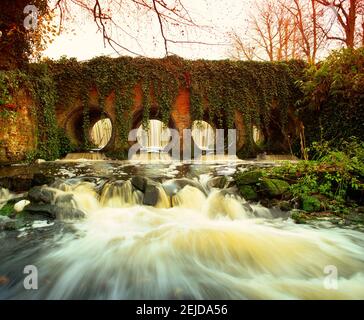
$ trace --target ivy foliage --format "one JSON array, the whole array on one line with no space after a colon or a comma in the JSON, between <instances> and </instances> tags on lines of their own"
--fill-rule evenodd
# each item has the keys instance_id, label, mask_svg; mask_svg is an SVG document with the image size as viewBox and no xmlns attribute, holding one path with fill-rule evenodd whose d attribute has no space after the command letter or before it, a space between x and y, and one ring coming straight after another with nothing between
<instances>
[{"instance_id":1,"label":"ivy foliage","mask_svg":"<svg viewBox=\"0 0 364 320\"><path fill-rule=\"evenodd\" d=\"M59 96L62 104L74 104L77 99L81 100L83 104L84 147L89 146L88 135L90 123L88 106L90 89L94 88L98 91L100 109L104 110L106 97L113 93L115 94L115 104L116 124L121 146L127 146L127 136L131 126L131 109L134 103L135 86L140 85L142 92L142 105L143 109L142 122L145 128L151 116L151 110L154 109L153 115L167 125L170 119L172 107L176 99L179 88L186 88L190 90L191 120L207 120L217 128L235 128L235 113L240 112L245 122L246 132L245 143L247 148L255 146L252 137L252 126L266 127L270 125L272 108L278 108L283 130L287 121L288 108L293 105L298 98L298 91L295 86L296 76L303 69L304 64L299 61L280 63L232 61L227 60L219 61L210 61L204 60L190 61L174 56L162 59L134 58L124 57L116 58L100 57L84 62L78 62L74 59L62 59L58 61L47 61L53 74Z\"/></svg>"},{"instance_id":2,"label":"ivy foliage","mask_svg":"<svg viewBox=\"0 0 364 320\"><path fill-rule=\"evenodd\" d=\"M299 83L304 96L299 100L298 107L298 115L305 125L306 140L308 145L315 141L329 141L330 145L334 147L339 146L342 141L352 136L355 136L364 141L364 59L364 48L357 49L343 49L338 51L334 51L328 58L318 65L307 68L303 78Z\"/></svg>"},{"instance_id":3,"label":"ivy foliage","mask_svg":"<svg viewBox=\"0 0 364 320\"><path fill-rule=\"evenodd\" d=\"M245 150L247 155L257 147L252 138L252 125L261 128L263 132L267 131L272 119L271 115L273 110L278 110L280 123L283 132L287 123L288 108L292 107L300 95L295 85L298 75L302 73L304 66L302 61L280 62L255 62L222 60L216 61L201 60L191 61L174 56L162 59L155 59L122 57L116 58L100 57L80 63L75 59L62 58L58 61L48 60L38 64L31 64L28 69L27 76L29 91L33 94L37 107L39 156L48 159L58 158L66 147L61 145L61 138L57 124L55 111L60 107L64 108L73 107L81 104L83 109L83 149L90 148L89 134L90 128L90 91L96 89L98 93L98 104L101 111L106 117L105 108L107 97L114 95L115 118L117 146L123 152L128 146L128 133L132 125L132 108L135 102L135 88L139 85L142 92L142 123L144 127L148 126L148 121L152 116L167 125L171 117L171 111L181 87L190 90L190 112L192 120L208 120L214 127L227 129L235 127L236 113L240 113L244 122L245 132Z\"/></svg>"}]
</instances>

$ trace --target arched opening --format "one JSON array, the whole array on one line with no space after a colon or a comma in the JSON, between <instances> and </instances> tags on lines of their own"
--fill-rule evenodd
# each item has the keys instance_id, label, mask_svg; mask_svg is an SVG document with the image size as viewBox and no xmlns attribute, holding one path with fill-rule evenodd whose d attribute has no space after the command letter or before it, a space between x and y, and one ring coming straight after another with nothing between
<instances>
[{"instance_id":1,"label":"arched opening","mask_svg":"<svg viewBox=\"0 0 364 320\"><path fill-rule=\"evenodd\" d=\"M252 134L253 140L257 145L264 143L265 139L264 135L261 129L258 127L254 125L252 127Z\"/></svg>"},{"instance_id":2,"label":"arched opening","mask_svg":"<svg viewBox=\"0 0 364 320\"><path fill-rule=\"evenodd\" d=\"M137 141L142 147L141 151L152 152L162 152L167 145L170 141L171 137L171 133L168 127L167 127L159 120L155 119L151 119L148 123L148 128L143 128L143 125L140 125L137 132Z\"/></svg>"},{"instance_id":3,"label":"arched opening","mask_svg":"<svg viewBox=\"0 0 364 320\"><path fill-rule=\"evenodd\" d=\"M207 122L202 120L195 120L192 124L192 131L191 133L193 140L197 147L203 151L214 150L215 146L215 131L213 127Z\"/></svg>"},{"instance_id":4,"label":"arched opening","mask_svg":"<svg viewBox=\"0 0 364 320\"><path fill-rule=\"evenodd\" d=\"M90 131L90 140L92 144L96 149L100 150L104 148L109 142L111 138L112 134L112 124L110 119L109 118L105 118L97 121L95 123L92 127Z\"/></svg>"},{"instance_id":5,"label":"arched opening","mask_svg":"<svg viewBox=\"0 0 364 320\"><path fill-rule=\"evenodd\" d=\"M113 142L115 132L114 131L114 127L112 119L105 111L101 110L96 106L90 106L89 111L89 126L88 137L87 137L93 146L93 148L98 150L103 149L107 149ZM83 109L81 108L77 108L72 111L67 117L64 127L66 131L68 136L71 140L74 145L77 146L77 151L88 151L83 149L83 145L85 140L84 133L85 135L83 120L84 122Z\"/></svg>"}]
</instances>

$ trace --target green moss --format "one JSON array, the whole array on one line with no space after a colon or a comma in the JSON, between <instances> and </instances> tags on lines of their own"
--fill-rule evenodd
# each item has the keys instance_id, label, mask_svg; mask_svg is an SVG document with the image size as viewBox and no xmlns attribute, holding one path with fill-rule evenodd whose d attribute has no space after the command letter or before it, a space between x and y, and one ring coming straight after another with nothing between
<instances>
[{"instance_id":1,"label":"green moss","mask_svg":"<svg viewBox=\"0 0 364 320\"><path fill-rule=\"evenodd\" d=\"M244 199L249 201L253 200L257 200L258 199L258 195L254 187L250 185L243 185L239 187L239 190Z\"/></svg>"},{"instance_id":2,"label":"green moss","mask_svg":"<svg viewBox=\"0 0 364 320\"><path fill-rule=\"evenodd\" d=\"M290 186L289 185L286 181L282 180L276 179L263 178L260 184L261 190L263 193L270 197L275 197L283 195L284 193L288 191Z\"/></svg>"},{"instance_id":3,"label":"green moss","mask_svg":"<svg viewBox=\"0 0 364 320\"><path fill-rule=\"evenodd\" d=\"M253 184L257 183L263 175L263 172L260 170L254 170L252 171L244 172L240 172L235 175L235 180L238 186Z\"/></svg>"},{"instance_id":4,"label":"green moss","mask_svg":"<svg viewBox=\"0 0 364 320\"><path fill-rule=\"evenodd\" d=\"M309 219L310 221L310 217L306 214L303 212L297 211L293 211L291 217L295 222L295 223L300 224L306 224Z\"/></svg>"},{"instance_id":5,"label":"green moss","mask_svg":"<svg viewBox=\"0 0 364 320\"><path fill-rule=\"evenodd\" d=\"M301 198L302 204L302 209L308 212L316 212L320 211L321 206L321 202L315 197L306 195Z\"/></svg>"},{"instance_id":6,"label":"green moss","mask_svg":"<svg viewBox=\"0 0 364 320\"><path fill-rule=\"evenodd\" d=\"M10 202L6 203L0 210L0 215L7 216L8 216L13 213L14 209L14 203Z\"/></svg>"}]
</instances>

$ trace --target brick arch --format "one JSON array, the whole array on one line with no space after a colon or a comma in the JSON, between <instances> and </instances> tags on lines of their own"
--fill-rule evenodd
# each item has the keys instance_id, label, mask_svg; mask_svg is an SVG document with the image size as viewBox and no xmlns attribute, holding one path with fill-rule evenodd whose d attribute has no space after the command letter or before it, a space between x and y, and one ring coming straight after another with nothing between
<instances>
[{"instance_id":1,"label":"brick arch","mask_svg":"<svg viewBox=\"0 0 364 320\"><path fill-rule=\"evenodd\" d=\"M143 112L143 108L141 105L138 109L133 112L131 119L131 129L137 129L142 124ZM154 119L157 120L162 120L160 115L159 113L159 109L157 105L153 105L150 110L150 120ZM177 128L176 120L174 118L172 114L169 119L168 125L168 128L175 129Z\"/></svg>"},{"instance_id":2,"label":"brick arch","mask_svg":"<svg viewBox=\"0 0 364 320\"><path fill-rule=\"evenodd\" d=\"M81 147L83 143L84 139L83 122L83 109L81 106L70 111L65 117L64 123L62 127L65 129L66 133L71 140L76 146ZM93 126L97 121L105 117L110 119L112 126L112 132L111 137L107 145L102 150L113 150L116 138L115 121L111 115L106 111L95 105L89 106L90 122L89 135Z\"/></svg>"}]
</instances>

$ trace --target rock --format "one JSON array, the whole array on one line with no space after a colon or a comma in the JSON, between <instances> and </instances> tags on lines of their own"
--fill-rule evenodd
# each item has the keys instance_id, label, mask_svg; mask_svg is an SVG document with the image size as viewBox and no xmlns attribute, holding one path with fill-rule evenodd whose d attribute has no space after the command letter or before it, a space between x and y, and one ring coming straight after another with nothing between
<instances>
[{"instance_id":1,"label":"rock","mask_svg":"<svg viewBox=\"0 0 364 320\"><path fill-rule=\"evenodd\" d=\"M35 173L32 180L32 186L37 186L48 185L52 184L55 180L55 178L51 176L47 176L41 173Z\"/></svg>"},{"instance_id":2,"label":"rock","mask_svg":"<svg viewBox=\"0 0 364 320\"><path fill-rule=\"evenodd\" d=\"M255 200L259 199L258 198L258 195L254 187L250 185L241 185L239 188L239 190L244 199L248 201Z\"/></svg>"},{"instance_id":3,"label":"rock","mask_svg":"<svg viewBox=\"0 0 364 320\"><path fill-rule=\"evenodd\" d=\"M35 162L36 164L40 164L46 162L46 160L42 159L36 159Z\"/></svg>"},{"instance_id":4,"label":"rock","mask_svg":"<svg viewBox=\"0 0 364 320\"><path fill-rule=\"evenodd\" d=\"M302 205L302 209L306 211L307 212L316 212L320 211L321 207L321 203L316 197L307 195L301 197Z\"/></svg>"},{"instance_id":5,"label":"rock","mask_svg":"<svg viewBox=\"0 0 364 320\"><path fill-rule=\"evenodd\" d=\"M24 210L30 213L38 213L44 215L45 215L50 218L54 219L56 218L57 208L55 205L45 204L30 204L24 208Z\"/></svg>"},{"instance_id":6,"label":"rock","mask_svg":"<svg viewBox=\"0 0 364 320\"><path fill-rule=\"evenodd\" d=\"M55 197L57 193L57 191L58 190L47 187L41 186L36 186L31 189L28 193L28 197L32 202L36 202L37 203L42 202L48 204L52 202Z\"/></svg>"},{"instance_id":7,"label":"rock","mask_svg":"<svg viewBox=\"0 0 364 320\"><path fill-rule=\"evenodd\" d=\"M291 218L296 222L294 223L301 224L306 224L308 219L309 221L310 219L310 218L308 214L300 210L293 210L291 216Z\"/></svg>"},{"instance_id":8,"label":"rock","mask_svg":"<svg viewBox=\"0 0 364 320\"><path fill-rule=\"evenodd\" d=\"M0 177L0 188L3 187L15 192L22 192L26 191L35 186L38 186L46 184L50 184L54 182L55 178L49 176L45 176L45 175L41 173L37 173L33 175L32 174L20 175L5 177Z\"/></svg>"},{"instance_id":9,"label":"rock","mask_svg":"<svg viewBox=\"0 0 364 320\"><path fill-rule=\"evenodd\" d=\"M252 170L254 171L242 172L236 173L234 177L237 184L239 186L245 185L254 184L258 183L262 177L263 176L262 171L258 170Z\"/></svg>"},{"instance_id":10,"label":"rock","mask_svg":"<svg viewBox=\"0 0 364 320\"><path fill-rule=\"evenodd\" d=\"M157 204L159 197L159 191L156 185L150 184L148 184L145 189L143 201L143 204L146 205L154 206Z\"/></svg>"},{"instance_id":11,"label":"rock","mask_svg":"<svg viewBox=\"0 0 364 320\"><path fill-rule=\"evenodd\" d=\"M4 230L8 231L9 230L15 230L16 228L16 220L14 219L10 219L9 217L3 216L0 215L0 231Z\"/></svg>"},{"instance_id":12,"label":"rock","mask_svg":"<svg viewBox=\"0 0 364 320\"><path fill-rule=\"evenodd\" d=\"M276 201L278 202L274 205L283 211L288 211L292 210L292 206L290 202L285 200L280 200L282 201Z\"/></svg>"},{"instance_id":13,"label":"rock","mask_svg":"<svg viewBox=\"0 0 364 320\"><path fill-rule=\"evenodd\" d=\"M221 189L225 187L228 181L227 177L225 176L218 176L211 179L207 182L207 186L210 188L217 188Z\"/></svg>"},{"instance_id":14,"label":"rock","mask_svg":"<svg viewBox=\"0 0 364 320\"><path fill-rule=\"evenodd\" d=\"M148 179L144 177L140 176L133 176L131 180L132 185L137 189L143 192L145 192L146 187L147 185Z\"/></svg>"},{"instance_id":15,"label":"rock","mask_svg":"<svg viewBox=\"0 0 364 320\"><path fill-rule=\"evenodd\" d=\"M273 179L263 178L260 184L260 188L263 193L270 197L276 197L281 196L286 192L288 191L290 186L289 185L286 181L277 179Z\"/></svg>"},{"instance_id":16,"label":"rock","mask_svg":"<svg viewBox=\"0 0 364 320\"><path fill-rule=\"evenodd\" d=\"M30 189L32 185L32 176L30 175L16 175L18 176L2 177L0 179L0 187L2 187L10 190L16 192L21 192L26 191Z\"/></svg>"},{"instance_id":17,"label":"rock","mask_svg":"<svg viewBox=\"0 0 364 320\"><path fill-rule=\"evenodd\" d=\"M18 201L14 206L14 209L17 213L23 211L24 207L28 205L29 203L30 205L30 201L28 200L22 200Z\"/></svg>"},{"instance_id":18,"label":"rock","mask_svg":"<svg viewBox=\"0 0 364 320\"><path fill-rule=\"evenodd\" d=\"M79 219L84 217L85 215L82 211L74 208L62 208L55 205L47 204L30 204L24 208L27 212L34 213L38 213L43 214L50 218L55 219Z\"/></svg>"},{"instance_id":19,"label":"rock","mask_svg":"<svg viewBox=\"0 0 364 320\"><path fill-rule=\"evenodd\" d=\"M168 196L172 196L176 194L186 186L188 185L198 189L206 195L206 192L198 182L186 178L183 178L179 179L175 179L169 180L164 183L162 185L165 191Z\"/></svg>"}]
</instances>

